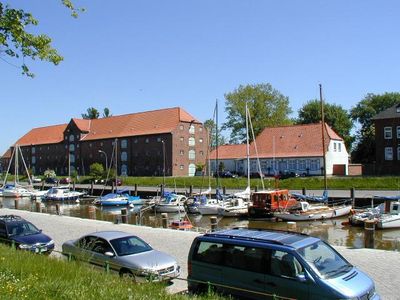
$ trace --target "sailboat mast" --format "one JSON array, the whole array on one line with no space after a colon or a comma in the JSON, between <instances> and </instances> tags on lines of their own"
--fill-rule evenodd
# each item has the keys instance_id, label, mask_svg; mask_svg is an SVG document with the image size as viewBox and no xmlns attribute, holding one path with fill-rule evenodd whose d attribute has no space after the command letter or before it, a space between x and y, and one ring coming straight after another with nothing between
<instances>
[{"instance_id":1,"label":"sailboat mast","mask_svg":"<svg viewBox=\"0 0 400 300\"><path fill-rule=\"evenodd\" d=\"M218 142L218 98L216 101L215 113L216 119L215 128L216 134L215 132L216 156L216 178L217 188L219 188L219 163Z\"/></svg>"},{"instance_id":2,"label":"sailboat mast","mask_svg":"<svg viewBox=\"0 0 400 300\"><path fill-rule=\"evenodd\" d=\"M245 110L246 118L246 146L247 164L247 186L250 187L250 156L249 158L250 153L249 142L249 128L248 124L249 120L248 103L246 100Z\"/></svg>"},{"instance_id":3,"label":"sailboat mast","mask_svg":"<svg viewBox=\"0 0 400 300\"><path fill-rule=\"evenodd\" d=\"M15 187L17 185L18 171L18 163L19 165L18 158L18 147L20 146L16 145L15 144L16 149L15 147L15 156L14 173L14 183Z\"/></svg>"},{"instance_id":4,"label":"sailboat mast","mask_svg":"<svg viewBox=\"0 0 400 300\"><path fill-rule=\"evenodd\" d=\"M323 162L324 182L324 190L327 190L327 184L326 165L326 158L325 139L325 129L324 110L324 104L322 94L322 86L323 85L319 84L320 92L321 113L321 120L322 140L322 146Z\"/></svg>"},{"instance_id":5,"label":"sailboat mast","mask_svg":"<svg viewBox=\"0 0 400 300\"><path fill-rule=\"evenodd\" d=\"M117 189L117 185L118 169L117 164L118 160L117 143L118 139L116 137L115 142L115 192Z\"/></svg>"}]
</instances>

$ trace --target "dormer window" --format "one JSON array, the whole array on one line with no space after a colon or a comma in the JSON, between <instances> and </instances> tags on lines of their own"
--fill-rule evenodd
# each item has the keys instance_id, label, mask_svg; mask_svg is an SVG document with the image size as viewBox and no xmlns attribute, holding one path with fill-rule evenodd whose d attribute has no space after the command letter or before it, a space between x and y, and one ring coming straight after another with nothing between
<instances>
[{"instance_id":1,"label":"dormer window","mask_svg":"<svg viewBox=\"0 0 400 300\"><path fill-rule=\"evenodd\" d=\"M399 104L396 108L396 112L399 113L400 113L400 106Z\"/></svg>"},{"instance_id":2,"label":"dormer window","mask_svg":"<svg viewBox=\"0 0 400 300\"><path fill-rule=\"evenodd\" d=\"M74 140L74 136L72 133L69 137L69 142L73 142Z\"/></svg>"}]
</instances>

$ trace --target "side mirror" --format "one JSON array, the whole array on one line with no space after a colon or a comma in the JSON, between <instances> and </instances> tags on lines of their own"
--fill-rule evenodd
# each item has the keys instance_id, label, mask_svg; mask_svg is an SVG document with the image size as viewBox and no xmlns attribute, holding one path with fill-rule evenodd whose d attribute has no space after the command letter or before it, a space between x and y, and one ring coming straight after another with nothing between
<instances>
[{"instance_id":1,"label":"side mirror","mask_svg":"<svg viewBox=\"0 0 400 300\"><path fill-rule=\"evenodd\" d=\"M298 274L296 277L299 282L306 282L307 280L307 278L305 274Z\"/></svg>"},{"instance_id":2,"label":"side mirror","mask_svg":"<svg viewBox=\"0 0 400 300\"><path fill-rule=\"evenodd\" d=\"M109 251L108 251L103 254L109 257L114 257L115 255L113 252Z\"/></svg>"}]
</instances>

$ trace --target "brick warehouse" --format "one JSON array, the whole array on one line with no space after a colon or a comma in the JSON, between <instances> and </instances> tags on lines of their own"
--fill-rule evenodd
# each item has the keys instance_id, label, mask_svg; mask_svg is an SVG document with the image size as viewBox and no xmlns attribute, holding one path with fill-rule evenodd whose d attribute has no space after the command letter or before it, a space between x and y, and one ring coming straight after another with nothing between
<instances>
[{"instance_id":1,"label":"brick warehouse","mask_svg":"<svg viewBox=\"0 0 400 300\"><path fill-rule=\"evenodd\" d=\"M110 164L113 151L114 142L117 141L118 157L118 174L132 176L159 176L163 174L165 156L165 176L194 176L197 164L205 164L208 147L207 142L207 131L201 122L197 120L183 109L179 107L156 110L90 120L72 118L68 124L55 125L32 129L15 143L20 146L25 160L33 174L40 175L47 169L54 169L57 175L68 175L68 164L71 172L76 171L81 175L88 174L90 165L94 163Z\"/></svg>"}]
</instances>

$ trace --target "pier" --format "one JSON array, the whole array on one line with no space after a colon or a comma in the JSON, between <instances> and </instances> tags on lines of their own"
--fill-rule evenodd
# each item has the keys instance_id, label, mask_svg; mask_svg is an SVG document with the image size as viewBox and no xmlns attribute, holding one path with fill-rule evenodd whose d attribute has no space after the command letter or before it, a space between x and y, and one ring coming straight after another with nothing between
<instances>
[{"instance_id":1,"label":"pier","mask_svg":"<svg viewBox=\"0 0 400 300\"><path fill-rule=\"evenodd\" d=\"M118 230L132 233L139 236L149 243L155 248L165 252L175 257L181 267L181 274L180 278L174 280L174 284L168 287L168 291L172 293L177 293L186 290L187 286L186 280L187 276L187 257L193 239L200 233L187 231L180 231L169 229L155 228L125 224L115 224L111 222L85 219L56 215L52 215L11 209L1 208L0 214L14 214L19 215L33 223L54 239L55 243L55 251L61 251L61 244L67 240L79 238L81 236L88 233L103 230ZM358 267L369 275L374 280L377 292L381 295L382 299L398 299L398 293L397 288L400 283L400 276L397 265L400 260L400 253L395 251L391 251L368 249L353 249L334 246L349 262ZM53 253L52 256L60 256L60 253Z\"/></svg>"}]
</instances>

